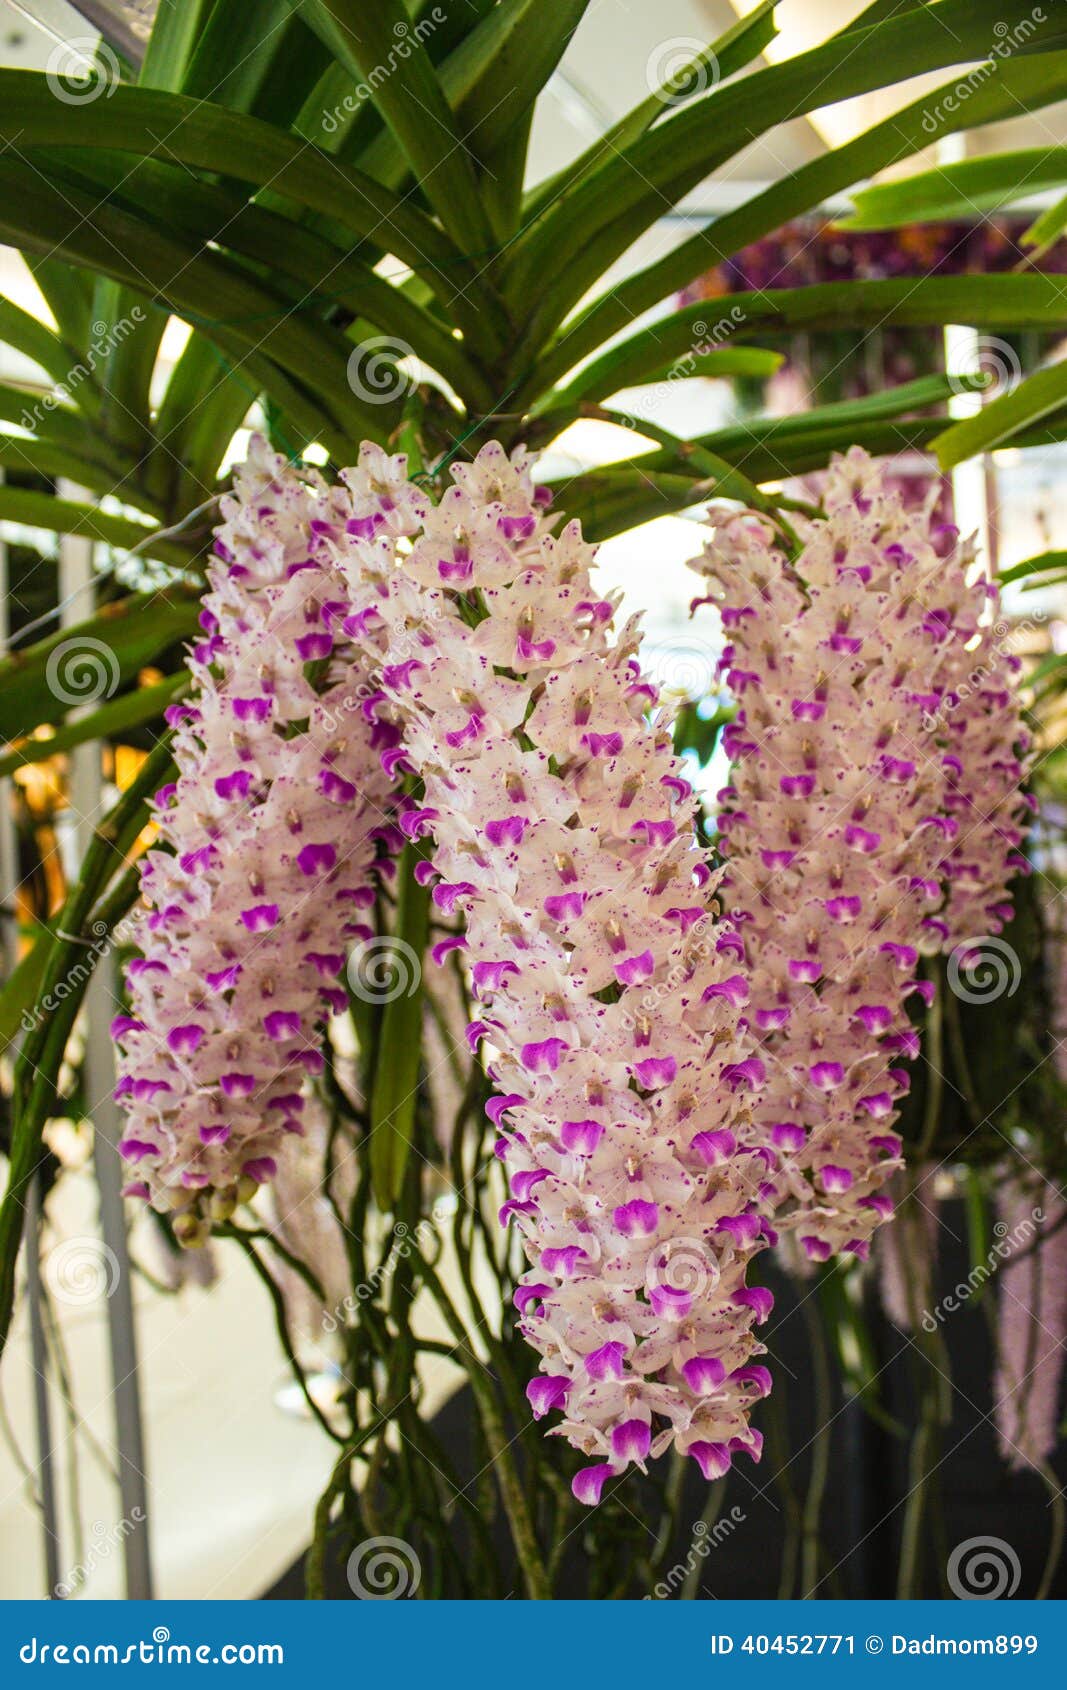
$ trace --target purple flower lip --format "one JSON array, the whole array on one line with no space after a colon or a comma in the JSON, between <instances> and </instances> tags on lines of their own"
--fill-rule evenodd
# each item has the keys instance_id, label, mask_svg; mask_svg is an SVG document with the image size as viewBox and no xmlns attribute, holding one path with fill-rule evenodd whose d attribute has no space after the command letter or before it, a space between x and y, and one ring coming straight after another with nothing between
<instances>
[{"instance_id":1,"label":"purple flower lip","mask_svg":"<svg viewBox=\"0 0 1067 1690\"><path fill-rule=\"evenodd\" d=\"M333 636L327 632L316 631L297 638L294 643L298 655L304 662L320 660L329 657L333 649Z\"/></svg>"},{"instance_id":2,"label":"purple flower lip","mask_svg":"<svg viewBox=\"0 0 1067 1690\"><path fill-rule=\"evenodd\" d=\"M774 1124L770 1129L772 1142L779 1148L787 1152L792 1152L801 1149L805 1141L805 1132L803 1127L796 1123L790 1122L780 1122Z\"/></svg>"},{"instance_id":3,"label":"purple flower lip","mask_svg":"<svg viewBox=\"0 0 1067 1690\"><path fill-rule=\"evenodd\" d=\"M694 1300L692 1293L686 1290L656 1283L651 1283L648 1288L649 1301L656 1315L665 1320L672 1322L681 1322L691 1313Z\"/></svg>"},{"instance_id":4,"label":"purple flower lip","mask_svg":"<svg viewBox=\"0 0 1067 1690\"><path fill-rule=\"evenodd\" d=\"M721 998L735 1008L743 1007L748 1002L749 986L746 977L739 974L735 974L723 980L708 986L702 994L702 1001L706 1002Z\"/></svg>"},{"instance_id":5,"label":"purple flower lip","mask_svg":"<svg viewBox=\"0 0 1067 1690\"><path fill-rule=\"evenodd\" d=\"M755 1313L757 1322L762 1323L768 1318L774 1307L774 1293L767 1288L758 1286L743 1287L734 1293L732 1300L735 1306L752 1309Z\"/></svg>"},{"instance_id":6,"label":"purple flower lip","mask_svg":"<svg viewBox=\"0 0 1067 1690\"><path fill-rule=\"evenodd\" d=\"M319 788L323 795L332 802L341 803L352 803L358 795L356 786L337 774L331 768L324 768L319 771Z\"/></svg>"},{"instance_id":7,"label":"purple flower lip","mask_svg":"<svg viewBox=\"0 0 1067 1690\"><path fill-rule=\"evenodd\" d=\"M843 924L849 924L860 916L862 909L862 900L857 896L845 895L824 900L824 907L831 920Z\"/></svg>"},{"instance_id":8,"label":"purple flower lip","mask_svg":"<svg viewBox=\"0 0 1067 1690\"><path fill-rule=\"evenodd\" d=\"M871 854L876 850L881 842L881 837L879 833L867 830L854 824L850 824L846 828L844 834L844 842L849 849L855 850L863 854Z\"/></svg>"},{"instance_id":9,"label":"purple flower lip","mask_svg":"<svg viewBox=\"0 0 1067 1690\"><path fill-rule=\"evenodd\" d=\"M613 1221L617 1230L625 1236L630 1238L652 1236L658 1225L658 1208L655 1203L639 1199L635 1199L626 1204L617 1206L613 1212Z\"/></svg>"},{"instance_id":10,"label":"purple flower lip","mask_svg":"<svg viewBox=\"0 0 1067 1690\"><path fill-rule=\"evenodd\" d=\"M737 1141L733 1132L726 1128L718 1130L698 1132L690 1142L690 1149L696 1152L708 1166L722 1165L736 1153Z\"/></svg>"},{"instance_id":11,"label":"purple flower lip","mask_svg":"<svg viewBox=\"0 0 1067 1690\"><path fill-rule=\"evenodd\" d=\"M252 774L246 770L238 770L229 775L217 778L214 783L214 788L218 797L224 801L243 800L248 796L252 782Z\"/></svg>"},{"instance_id":12,"label":"purple flower lip","mask_svg":"<svg viewBox=\"0 0 1067 1690\"><path fill-rule=\"evenodd\" d=\"M765 1397L770 1394L772 1383L770 1372L766 1367L759 1364L752 1364L736 1369L731 1373L730 1378L733 1382L754 1384L760 1397Z\"/></svg>"},{"instance_id":13,"label":"purple flower lip","mask_svg":"<svg viewBox=\"0 0 1067 1690\"><path fill-rule=\"evenodd\" d=\"M846 1168L830 1164L825 1164L818 1171L819 1178L823 1189L828 1195L837 1195L842 1194L850 1189L854 1183L852 1172Z\"/></svg>"},{"instance_id":14,"label":"purple flower lip","mask_svg":"<svg viewBox=\"0 0 1067 1690\"><path fill-rule=\"evenodd\" d=\"M500 990L503 982L510 975L519 975L520 971L516 963L510 960L494 962L481 962L474 964L471 972L472 982L480 995L482 991L495 992Z\"/></svg>"},{"instance_id":15,"label":"purple flower lip","mask_svg":"<svg viewBox=\"0 0 1067 1690\"><path fill-rule=\"evenodd\" d=\"M571 1154L586 1157L594 1154L603 1135L604 1129L601 1124L593 1120L565 1121L560 1126L560 1139L566 1151Z\"/></svg>"},{"instance_id":16,"label":"purple flower lip","mask_svg":"<svg viewBox=\"0 0 1067 1690\"><path fill-rule=\"evenodd\" d=\"M795 797L806 798L811 796L815 788L815 776L811 774L781 776L779 782L780 789L786 797Z\"/></svg>"},{"instance_id":17,"label":"purple flower lip","mask_svg":"<svg viewBox=\"0 0 1067 1690\"><path fill-rule=\"evenodd\" d=\"M581 743L593 758L608 758L621 755L624 744L622 734L617 732L605 734L590 732L581 735Z\"/></svg>"},{"instance_id":18,"label":"purple flower lip","mask_svg":"<svg viewBox=\"0 0 1067 1690\"><path fill-rule=\"evenodd\" d=\"M301 1018L298 1013L287 1011L272 1011L262 1018L263 1026L268 1038L277 1042L293 1037L298 1037L301 1031Z\"/></svg>"},{"instance_id":19,"label":"purple flower lip","mask_svg":"<svg viewBox=\"0 0 1067 1690\"><path fill-rule=\"evenodd\" d=\"M255 1091L257 1082L255 1075L246 1073L232 1072L221 1076L219 1083L224 1095L232 1097L248 1097Z\"/></svg>"},{"instance_id":20,"label":"purple flower lip","mask_svg":"<svg viewBox=\"0 0 1067 1690\"><path fill-rule=\"evenodd\" d=\"M604 1463L580 1470L572 1481L572 1491L577 1500L589 1506L595 1506L600 1503L603 1486L609 1478L615 1476L615 1471L610 1464Z\"/></svg>"},{"instance_id":21,"label":"purple flower lip","mask_svg":"<svg viewBox=\"0 0 1067 1690\"><path fill-rule=\"evenodd\" d=\"M803 956L790 961L790 980L799 980L804 985L815 985L818 979L822 979L822 963L812 962Z\"/></svg>"},{"instance_id":22,"label":"purple flower lip","mask_svg":"<svg viewBox=\"0 0 1067 1690\"><path fill-rule=\"evenodd\" d=\"M527 1071L534 1073L553 1072L557 1071L562 1054L569 1049L567 1042L561 1039L553 1037L542 1041L527 1043L521 1047L520 1060Z\"/></svg>"},{"instance_id":23,"label":"purple flower lip","mask_svg":"<svg viewBox=\"0 0 1067 1690\"><path fill-rule=\"evenodd\" d=\"M687 1453L697 1461L704 1479L710 1483L725 1476L732 1464L731 1452L725 1443L699 1440L689 1445Z\"/></svg>"},{"instance_id":24,"label":"purple flower lip","mask_svg":"<svg viewBox=\"0 0 1067 1690\"><path fill-rule=\"evenodd\" d=\"M477 895L478 889L474 884L467 882L451 883L438 882L431 895L433 903L447 914L453 914L459 899Z\"/></svg>"},{"instance_id":25,"label":"purple flower lip","mask_svg":"<svg viewBox=\"0 0 1067 1690\"><path fill-rule=\"evenodd\" d=\"M118 1147L120 1156L126 1161L139 1162L148 1157L154 1157L160 1155L160 1148L157 1144L134 1137L122 1139Z\"/></svg>"},{"instance_id":26,"label":"purple flower lip","mask_svg":"<svg viewBox=\"0 0 1067 1690\"><path fill-rule=\"evenodd\" d=\"M508 843L516 845L521 844L525 833L531 823L525 818L518 814L487 822L484 829L485 835L490 844L497 847Z\"/></svg>"},{"instance_id":27,"label":"purple flower lip","mask_svg":"<svg viewBox=\"0 0 1067 1690\"><path fill-rule=\"evenodd\" d=\"M821 1061L810 1066L809 1073L812 1084L818 1089L824 1091L837 1090L845 1081L845 1069L841 1063L834 1061Z\"/></svg>"},{"instance_id":28,"label":"purple flower lip","mask_svg":"<svg viewBox=\"0 0 1067 1690\"><path fill-rule=\"evenodd\" d=\"M138 1032L146 1030L146 1024L142 1021L126 1015L121 1014L114 1017L110 1024L110 1032L112 1039L119 1040L128 1032Z\"/></svg>"},{"instance_id":29,"label":"purple flower lip","mask_svg":"<svg viewBox=\"0 0 1067 1690\"><path fill-rule=\"evenodd\" d=\"M586 1251L576 1245L564 1247L548 1247L541 1252L541 1266L549 1273L561 1278L567 1279L575 1276L579 1263L589 1259Z\"/></svg>"},{"instance_id":30,"label":"purple flower lip","mask_svg":"<svg viewBox=\"0 0 1067 1690\"><path fill-rule=\"evenodd\" d=\"M759 1236L762 1224L758 1216L746 1213L721 1217L716 1224L715 1230L725 1232L731 1237L738 1248L743 1248L755 1242Z\"/></svg>"},{"instance_id":31,"label":"purple flower lip","mask_svg":"<svg viewBox=\"0 0 1067 1690\"><path fill-rule=\"evenodd\" d=\"M185 1024L171 1029L166 1040L169 1049L176 1055L194 1055L205 1035L205 1029L197 1024Z\"/></svg>"},{"instance_id":32,"label":"purple flower lip","mask_svg":"<svg viewBox=\"0 0 1067 1690\"><path fill-rule=\"evenodd\" d=\"M725 1377L725 1369L723 1363L716 1357L698 1357L690 1359L682 1364L681 1371L688 1387L699 1395L707 1395L721 1385Z\"/></svg>"},{"instance_id":33,"label":"purple flower lip","mask_svg":"<svg viewBox=\"0 0 1067 1690\"><path fill-rule=\"evenodd\" d=\"M297 855L296 862L302 873L309 877L322 872L327 872L334 867L337 859L336 849L332 843L306 844Z\"/></svg>"},{"instance_id":34,"label":"purple flower lip","mask_svg":"<svg viewBox=\"0 0 1067 1690\"><path fill-rule=\"evenodd\" d=\"M826 706L824 702L808 700L794 699L791 703L791 713L795 721L819 722L825 714Z\"/></svg>"},{"instance_id":35,"label":"purple flower lip","mask_svg":"<svg viewBox=\"0 0 1067 1690\"><path fill-rule=\"evenodd\" d=\"M550 920L558 922L577 919L582 915L586 894L581 892L562 893L544 898L543 907Z\"/></svg>"},{"instance_id":36,"label":"purple flower lip","mask_svg":"<svg viewBox=\"0 0 1067 1690\"><path fill-rule=\"evenodd\" d=\"M664 1088L672 1083L677 1071L677 1063L675 1057L671 1056L662 1059L650 1058L637 1062L633 1067L633 1072L639 1086L644 1090L655 1090Z\"/></svg>"},{"instance_id":37,"label":"purple flower lip","mask_svg":"<svg viewBox=\"0 0 1067 1690\"><path fill-rule=\"evenodd\" d=\"M276 926L280 918L279 906L275 903L266 903L261 905L251 906L241 911L241 921L250 933L266 932Z\"/></svg>"},{"instance_id":38,"label":"purple flower lip","mask_svg":"<svg viewBox=\"0 0 1067 1690\"><path fill-rule=\"evenodd\" d=\"M916 772L916 766L914 762L904 759L900 759L884 754L881 758L881 772L885 780L896 783L903 783L912 779Z\"/></svg>"},{"instance_id":39,"label":"purple flower lip","mask_svg":"<svg viewBox=\"0 0 1067 1690\"><path fill-rule=\"evenodd\" d=\"M742 1061L724 1065L722 1072L722 1079L730 1088L733 1093L743 1088L752 1091L759 1090L765 1082L766 1074L765 1066L759 1058L749 1057Z\"/></svg>"},{"instance_id":40,"label":"purple flower lip","mask_svg":"<svg viewBox=\"0 0 1067 1690\"><path fill-rule=\"evenodd\" d=\"M271 699L266 697L251 697L249 698L234 698L232 702L233 713L239 721L262 723L266 721L271 713L272 705Z\"/></svg>"},{"instance_id":41,"label":"purple flower lip","mask_svg":"<svg viewBox=\"0 0 1067 1690\"><path fill-rule=\"evenodd\" d=\"M655 961L651 950L647 950L640 954L632 956L615 965L615 975L622 986L637 986L651 978L655 968Z\"/></svg>"},{"instance_id":42,"label":"purple flower lip","mask_svg":"<svg viewBox=\"0 0 1067 1690\"><path fill-rule=\"evenodd\" d=\"M616 1460L642 1462L646 1459L649 1453L651 1439L649 1425L642 1420L632 1419L621 1422L614 1427L611 1435L612 1453Z\"/></svg>"},{"instance_id":43,"label":"purple flower lip","mask_svg":"<svg viewBox=\"0 0 1067 1690\"><path fill-rule=\"evenodd\" d=\"M218 1143L224 1143L230 1138L230 1127L223 1123L199 1127L199 1137L205 1144Z\"/></svg>"},{"instance_id":44,"label":"purple flower lip","mask_svg":"<svg viewBox=\"0 0 1067 1690\"><path fill-rule=\"evenodd\" d=\"M260 1184L264 1184L276 1174L277 1169L274 1159L268 1156L263 1156L250 1159L242 1164L241 1172Z\"/></svg>"},{"instance_id":45,"label":"purple flower lip","mask_svg":"<svg viewBox=\"0 0 1067 1690\"><path fill-rule=\"evenodd\" d=\"M565 1376L542 1375L532 1379L525 1390L535 1419L540 1419L553 1409L564 1407L571 1381Z\"/></svg>"},{"instance_id":46,"label":"purple flower lip","mask_svg":"<svg viewBox=\"0 0 1067 1690\"><path fill-rule=\"evenodd\" d=\"M878 1004L876 1005L861 1005L854 1011L853 1019L860 1021L867 1032L875 1035L885 1032L893 1023L893 1011L886 1005Z\"/></svg>"},{"instance_id":47,"label":"purple flower lip","mask_svg":"<svg viewBox=\"0 0 1067 1690\"><path fill-rule=\"evenodd\" d=\"M620 1381L624 1376L624 1366L626 1354L625 1345L620 1341L610 1341L585 1356L585 1370L588 1377L597 1382L609 1380Z\"/></svg>"}]
</instances>

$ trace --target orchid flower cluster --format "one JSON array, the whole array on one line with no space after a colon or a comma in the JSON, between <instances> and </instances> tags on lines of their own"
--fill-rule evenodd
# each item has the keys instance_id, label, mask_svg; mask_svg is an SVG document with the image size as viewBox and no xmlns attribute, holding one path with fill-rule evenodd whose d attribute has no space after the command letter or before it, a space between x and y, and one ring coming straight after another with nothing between
<instances>
[{"instance_id":1,"label":"orchid flower cluster","mask_svg":"<svg viewBox=\"0 0 1067 1690\"><path fill-rule=\"evenodd\" d=\"M749 1142L748 1115L764 1071L738 1044L738 1015L748 996L736 934L716 919L713 874L694 840L694 796L672 749L671 720L639 666L634 624L612 633L616 602L599 594L589 578L593 554L575 522L555 533L544 490L533 487L526 458L492 445L452 471L454 483L401 553L390 535L346 532L343 557L354 609L380 657L381 714L403 727L402 766L421 779L423 795L400 819L407 836L432 839L432 857L422 865L440 917L463 916L463 931L436 946L438 962L460 947L480 1012L467 1033L498 1090L488 1107L511 1188L500 1217L518 1227L529 1266L516 1288L521 1329L542 1360L528 1393L535 1415L563 1411L558 1430L593 1461L573 1481L578 1499L595 1504L607 1479L672 1447L693 1456L708 1479L724 1474L739 1449L759 1457L760 1435L748 1425L750 1407L770 1388L753 1327L771 1311L771 1293L745 1282L751 1257L774 1238L761 1213L776 1156Z\"/></svg>"},{"instance_id":2,"label":"orchid flower cluster","mask_svg":"<svg viewBox=\"0 0 1067 1690\"><path fill-rule=\"evenodd\" d=\"M185 1245L203 1243L210 1227L273 1175L288 1135L301 1135L309 1079L323 1069L323 1021L348 1005L338 978L350 947L370 938L376 876L395 834L386 814L392 792L378 756L393 733L388 724L368 722L353 684L360 656L344 626L347 606L326 539L351 506L345 489L330 490L314 473L296 473L257 440L226 501L201 619L204 634L187 659L195 685L191 698L168 709L178 780L154 796L159 842L143 859L141 903L131 918L138 956L126 970L131 1013L117 1017L112 1030L121 1050L118 1095L129 1117L120 1152L137 1170L127 1192L174 1211L175 1234Z\"/></svg>"},{"instance_id":3,"label":"orchid flower cluster","mask_svg":"<svg viewBox=\"0 0 1067 1690\"><path fill-rule=\"evenodd\" d=\"M910 511L865 453L856 448L833 466L824 492L825 517L798 520L800 551L794 557L770 522L751 513L723 518L695 567L708 581L728 636L721 667L740 708L723 741L732 762L730 783L719 795L726 910L743 938L754 991L748 1020L768 1077L753 1110L754 1143L770 1142L782 1156L777 1217L816 1262L842 1251L866 1257L875 1227L893 1212L886 1185L900 1164L901 1140L892 1127L920 1044L906 1007L913 993L930 1002L934 983L918 976L920 957L963 943L964 958L1011 915L1005 884L1022 867L1024 734L1003 633L982 619L994 591L986 580L969 581L973 553L952 530L932 534L924 511Z\"/></svg>"},{"instance_id":4,"label":"orchid flower cluster","mask_svg":"<svg viewBox=\"0 0 1067 1690\"><path fill-rule=\"evenodd\" d=\"M458 956L478 1010L465 1035L496 1087L488 1108L509 1190L499 1218L516 1229L527 1264L514 1294L520 1329L540 1359L530 1406L588 1458L573 1491L592 1505L609 1479L674 1447L711 1479L762 1447L750 1411L771 1386L756 1329L773 1307L770 1291L747 1282L751 1263L788 1226L813 1258L866 1253L902 1149L893 1124L917 1042L906 1001L931 993L919 957L996 927L1009 914L1004 882L1020 864L1022 744L1008 660L984 617L990 588L969 582L967 549L935 545L922 518L908 515L862 453L836 464L820 519L804 519L795 556L767 520L747 513L720 521L700 563L730 636L723 666L742 707L724 739L736 771L720 802L725 873L698 843L696 797L673 748L672 714L640 666L640 631L593 582L594 551L575 522L559 524L524 452L486 445L436 503L408 476L406 461L368 445L334 488L255 445L225 508L188 701L170 711L179 780L156 797L160 845L147 855L129 982L132 1014L117 1021L136 1193L177 1211L176 1233L190 1244L277 1170L288 1136L299 1133L346 951L370 938L376 879L403 838L423 842L417 869L441 928L435 963Z\"/></svg>"}]
</instances>

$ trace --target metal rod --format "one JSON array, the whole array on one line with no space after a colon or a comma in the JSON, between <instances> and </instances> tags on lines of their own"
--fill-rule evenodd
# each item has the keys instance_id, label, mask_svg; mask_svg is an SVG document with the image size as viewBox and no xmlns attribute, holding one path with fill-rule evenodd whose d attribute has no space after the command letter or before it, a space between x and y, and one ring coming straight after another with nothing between
<instances>
[{"instance_id":1,"label":"metal rod","mask_svg":"<svg viewBox=\"0 0 1067 1690\"><path fill-rule=\"evenodd\" d=\"M60 1580L60 1546L48 1379L49 1365L42 1313L43 1295L40 1279L38 1247L41 1213L39 1181L34 1175L27 1192L23 1232L27 1266L27 1292L37 1457L37 1469L47 1595L54 1598ZM18 882L17 834L9 781L0 781L0 946L6 978L18 963L18 944L16 897ZM0 656L6 654L10 641L10 606L7 545L0 534Z\"/></svg>"},{"instance_id":2,"label":"metal rod","mask_svg":"<svg viewBox=\"0 0 1067 1690\"><path fill-rule=\"evenodd\" d=\"M115 1082L114 1051L108 1028L114 1008L109 958L100 961L88 986L85 1001L88 1023L83 1069L84 1084L93 1122L94 1166L99 1192L101 1228L109 1260L107 1316L120 1499L123 1518L137 1526L123 1535L126 1597L135 1601L153 1597L145 1455L134 1309L121 1186L121 1164L117 1149L121 1117L112 1097ZM74 839L79 860L101 815L103 783L99 743L91 740L71 752L70 794ZM93 544L81 537L64 536L60 549L60 601L66 603L93 579ZM91 496L60 481L59 497L81 500ZM64 619L79 620L86 612L70 604Z\"/></svg>"}]
</instances>

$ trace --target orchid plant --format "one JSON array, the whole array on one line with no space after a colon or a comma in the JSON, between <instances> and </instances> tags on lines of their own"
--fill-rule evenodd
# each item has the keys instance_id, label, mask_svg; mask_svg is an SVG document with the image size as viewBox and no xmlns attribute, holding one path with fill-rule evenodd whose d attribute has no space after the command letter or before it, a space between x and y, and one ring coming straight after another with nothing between
<instances>
[{"instance_id":1,"label":"orchid plant","mask_svg":"<svg viewBox=\"0 0 1067 1690\"><path fill-rule=\"evenodd\" d=\"M147 45L104 38L91 71L0 72L0 230L25 253L53 323L0 301L0 335L57 386L46 402L2 388L0 518L111 550L95 613L0 662L5 775L90 740L152 747L0 999L9 1033L25 1005L49 1002L86 933L118 931L125 968L115 1022L129 1199L151 1204L181 1248L232 1240L262 1278L309 1409L338 1452L308 1553L309 1589L322 1594L330 1555L386 1536L418 1544L429 1594L508 1594L494 1529L498 1507L525 1594L554 1595L573 1533L594 1544L593 1591L625 1594L669 1565L688 1471L699 1473L710 1520L737 1456L760 1459L770 1255L815 1278L848 1395L879 1413L854 1269L910 1176L941 1149L942 1099L925 1081L919 1130L908 1094L926 1020L940 1056L943 978L1013 917L1010 882L1025 869L1027 741L1012 657L966 540L903 500L868 454L933 445L946 468L979 446L1064 438L1059 387L1042 372L974 424L953 421L946 401L981 378L932 376L865 400L682 440L643 416L629 456L558 485L537 478L536 456L579 418L627 422L618 394L673 379L763 377L780 363L769 336L885 323L1055 329L1066 317L1060 289L1042 273L747 291L723 305L728 334L707 335L707 304L645 315L745 244L926 147L930 138L1067 97L1067 22L1045 15L953 101L960 74L997 40L1001 0L878 0L817 49L768 65L775 0L758 4L549 181L526 180L533 109L586 13L586 0L444 3L194 0L162 8ZM710 536L695 566L725 629L731 775L712 827L693 791L687 722L642 666L639 630L597 579L594 543L660 515L710 508ZM941 69L950 80L613 283L607 273L699 181L788 117ZM0 1216L0 1333L8 1332L25 1211L81 1002L75 990L17 1041L7 1193ZM470 1393L473 1456L458 1458L425 1408L427 1361L458 1367ZM109 696L87 711L49 682L79 639L106 653ZM783 1591L820 1581L818 1462ZM922 1470L902 1558L902 1590L919 1588ZM174 318L190 330L163 391L156 375L161 336ZM341 1383L326 1405L309 1380L308 1352L329 1353ZM1040 1469L1049 1451L1004 1421L1002 1431ZM252 416L260 430L234 466L234 438Z\"/></svg>"}]
</instances>

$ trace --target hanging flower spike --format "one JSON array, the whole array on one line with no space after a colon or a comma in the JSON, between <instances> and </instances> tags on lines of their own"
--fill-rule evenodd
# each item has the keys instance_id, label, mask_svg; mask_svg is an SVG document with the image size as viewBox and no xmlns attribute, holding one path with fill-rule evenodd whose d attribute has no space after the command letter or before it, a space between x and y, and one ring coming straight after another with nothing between
<instances>
[{"instance_id":1,"label":"hanging flower spike","mask_svg":"<svg viewBox=\"0 0 1067 1690\"><path fill-rule=\"evenodd\" d=\"M558 1431L592 1460L573 1484L579 1499L595 1504L607 1479L676 1446L715 1478L741 1449L758 1459L761 1436L749 1426L750 1409L770 1385L752 1327L769 1314L770 1294L744 1285L750 1259L773 1238L761 1219L776 1158L754 1142L747 1122L764 1070L737 1041L737 1021L747 990L725 927L716 920L711 875L694 841L694 799L672 750L670 721L637 663L635 626L611 633L615 603L591 583L592 551L573 522L555 536L524 456L491 444L453 473L454 483L406 554L353 535L344 551L354 610L382 650L382 702L404 727L404 759L423 779L424 797L407 827L434 835L433 900L438 912L463 915L466 959L480 1011L470 1041L482 1047L498 1094L489 1105L512 1193L501 1215L519 1229L530 1265L515 1295L522 1330L542 1360L528 1393L534 1415L563 1412Z\"/></svg>"},{"instance_id":2,"label":"hanging flower spike","mask_svg":"<svg viewBox=\"0 0 1067 1690\"><path fill-rule=\"evenodd\" d=\"M392 797L379 755L392 730L366 719L367 684L351 640L339 626L348 605L327 544L350 514L345 491L330 492L315 474L291 468L257 439L225 505L201 620L205 637L187 658L197 691L170 712L179 779L155 804L161 846L148 852L142 868L142 902L132 919L139 956L127 969L132 1017L120 1017L113 1028L120 1051L119 1098L130 1116L121 1150L134 1169L128 1191L176 1212L175 1233L186 1244L202 1244L211 1225L274 1175L290 1135L301 1135L308 1079L321 1069L324 1019L346 1003L336 980L349 946L370 937L366 908L373 904L377 835Z\"/></svg>"},{"instance_id":3,"label":"hanging flower spike","mask_svg":"<svg viewBox=\"0 0 1067 1690\"><path fill-rule=\"evenodd\" d=\"M750 514L726 518L694 567L708 579L729 637L722 665L742 704L723 741L735 764L722 799L725 907L743 935L754 986L750 1023L766 1060L768 1081L754 1112L755 1124L786 1157L782 1218L816 1262L842 1251L866 1256L872 1232L893 1210L884 1188L902 1149L892 1126L918 1044L906 1009L920 955L940 949L950 930L941 912L958 840L960 760L946 755L937 736L953 732L949 705L964 649L976 636L986 600L985 585L967 586L968 548L940 556L923 511L908 511L877 467L858 448L834 463L827 480L824 519L799 520L802 554L790 562L767 522ZM981 791L983 739L968 792ZM1005 799L997 813L1015 814L1014 800Z\"/></svg>"}]
</instances>

